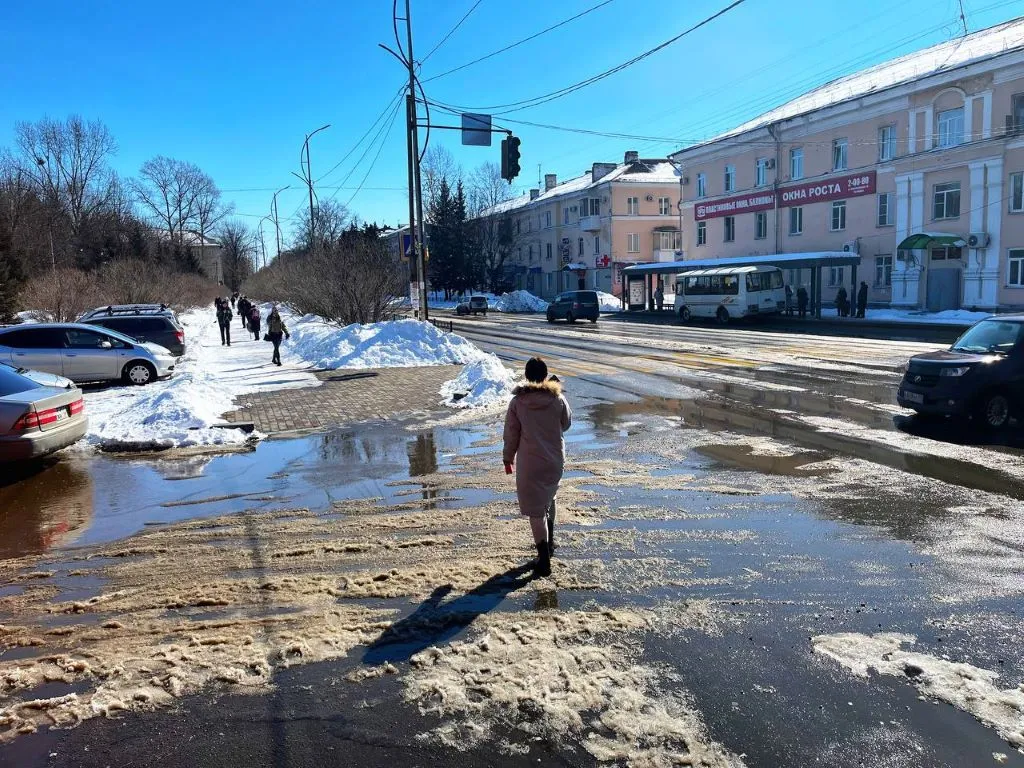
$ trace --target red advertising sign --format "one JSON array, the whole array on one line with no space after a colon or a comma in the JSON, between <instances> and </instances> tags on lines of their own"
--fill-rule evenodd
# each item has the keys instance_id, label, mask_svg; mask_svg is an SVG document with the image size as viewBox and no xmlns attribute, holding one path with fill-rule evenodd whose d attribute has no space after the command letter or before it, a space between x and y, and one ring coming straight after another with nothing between
<instances>
[{"instance_id":1,"label":"red advertising sign","mask_svg":"<svg viewBox=\"0 0 1024 768\"><path fill-rule=\"evenodd\" d=\"M876 187L876 172L872 170L859 174L837 177L780 188L777 193L779 207L789 207L874 194ZM696 221L743 213L767 210L774 207L777 196L771 191L762 190L745 194L704 203L697 203L694 208Z\"/></svg>"}]
</instances>

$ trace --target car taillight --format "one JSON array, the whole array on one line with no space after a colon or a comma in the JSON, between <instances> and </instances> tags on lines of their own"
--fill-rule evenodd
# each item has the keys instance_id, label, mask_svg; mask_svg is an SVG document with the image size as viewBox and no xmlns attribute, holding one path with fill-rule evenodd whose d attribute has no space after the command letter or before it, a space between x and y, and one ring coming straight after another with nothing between
<instances>
[{"instance_id":1,"label":"car taillight","mask_svg":"<svg viewBox=\"0 0 1024 768\"><path fill-rule=\"evenodd\" d=\"M78 415L84 411L84 399L80 399L70 404L69 409L69 414L73 416L74 415Z\"/></svg>"},{"instance_id":2,"label":"car taillight","mask_svg":"<svg viewBox=\"0 0 1024 768\"><path fill-rule=\"evenodd\" d=\"M184 331L182 330L178 330L180 331L176 331L176 338L178 342L183 343L184 343Z\"/></svg>"},{"instance_id":3,"label":"car taillight","mask_svg":"<svg viewBox=\"0 0 1024 768\"><path fill-rule=\"evenodd\" d=\"M24 432L33 429L38 429L39 427L38 417L35 411L29 411L18 419L12 426L12 432Z\"/></svg>"}]
</instances>

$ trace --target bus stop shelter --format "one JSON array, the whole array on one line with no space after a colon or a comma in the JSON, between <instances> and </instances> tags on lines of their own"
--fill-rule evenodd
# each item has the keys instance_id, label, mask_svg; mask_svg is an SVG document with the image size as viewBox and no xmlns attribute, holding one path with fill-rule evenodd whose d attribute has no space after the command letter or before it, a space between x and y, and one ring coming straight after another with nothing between
<instances>
[{"instance_id":1,"label":"bus stop shelter","mask_svg":"<svg viewBox=\"0 0 1024 768\"><path fill-rule=\"evenodd\" d=\"M820 318L822 300L821 269L828 267L850 266L852 282L855 291L857 284L857 271L861 258L858 254L841 251L772 254L756 256L742 257L687 260L634 265L623 269L623 293L628 311L637 311L653 307L655 277L662 275L678 275L692 270L727 267L762 266L775 266L781 269L810 269L811 273L809 307L814 317Z\"/></svg>"}]
</instances>

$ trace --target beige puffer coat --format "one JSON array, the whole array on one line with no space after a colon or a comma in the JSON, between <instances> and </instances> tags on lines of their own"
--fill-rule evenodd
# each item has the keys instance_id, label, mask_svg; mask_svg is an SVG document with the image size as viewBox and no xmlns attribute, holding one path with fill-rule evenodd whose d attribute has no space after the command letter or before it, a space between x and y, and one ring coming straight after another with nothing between
<instances>
[{"instance_id":1,"label":"beige puffer coat","mask_svg":"<svg viewBox=\"0 0 1024 768\"><path fill-rule=\"evenodd\" d=\"M562 476L565 452L563 434L570 427L572 414L557 382L548 381L539 384L529 383L516 388L505 419L503 461L508 464L516 463L516 488L521 514L530 517L543 517L555 496Z\"/></svg>"}]
</instances>

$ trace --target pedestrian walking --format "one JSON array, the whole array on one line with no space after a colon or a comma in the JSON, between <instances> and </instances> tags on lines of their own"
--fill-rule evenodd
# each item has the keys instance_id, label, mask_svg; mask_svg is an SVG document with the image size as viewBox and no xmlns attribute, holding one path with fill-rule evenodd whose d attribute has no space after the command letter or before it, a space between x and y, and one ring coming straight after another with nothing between
<instances>
[{"instance_id":1,"label":"pedestrian walking","mask_svg":"<svg viewBox=\"0 0 1024 768\"><path fill-rule=\"evenodd\" d=\"M841 286L837 292L835 302L837 309L838 317L847 317L849 314L850 305L848 295L845 287Z\"/></svg>"},{"instance_id":2,"label":"pedestrian walking","mask_svg":"<svg viewBox=\"0 0 1024 768\"><path fill-rule=\"evenodd\" d=\"M260 340L260 334L261 318L258 306L252 304L249 310L249 330L254 334L254 340Z\"/></svg>"},{"instance_id":3,"label":"pedestrian walking","mask_svg":"<svg viewBox=\"0 0 1024 768\"><path fill-rule=\"evenodd\" d=\"M525 372L527 382L516 388L506 416L503 439L503 460L506 473L515 472L517 496L521 515L529 519L538 555L534 568L535 577L549 576L551 572L551 558L554 552L554 530L555 498L563 472L565 451L563 434L571 425L571 410L563 395L559 381L548 378L548 369L543 360L535 357L527 362Z\"/></svg>"},{"instance_id":4,"label":"pedestrian walking","mask_svg":"<svg viewBox=\"0 0 1024 768\"><path fill-rule=\"evenodd\" d=\"M806 317L808 306L808 294L806 289L802 284L797 291L797 301L799 317L802 319Z\"/></svg>"},{"instance_id":5,"label":"pedestrian walking","mask_svg":"<svg viewBox=\"0 0 1024 768\"><path fill-rule=\"evenodd\" d=\"M231 294L230 300L232 309L236 308L236 302L240 294L236 291Z\"/></svg>"},{"instance_id":6,"label":"pedestrian walking","mask_svg":"<svg viewBox=\"0 0 1024 768\"><path fill-rule=\"evenodd\" d=\"M868 299L868 286L866 281L861 281L860 287L857 294L857 305L856 318L864 318Z\"/></svg>"},{"instance_id":7,"label":"pedestrian walking","mask_svg":"<svg viewBox=\"0 0 1024 768\"><path fill-rule=\"evenodd\" d=\"M243 295L237 300L237 311L242 321L243 329L244 331L248 327L251 305L248 299Z\"/></svg>"},{"instance_id":8,"label":"pedestrian walking","mask_svg":"<svg viewBox=\"0 0 1024 768\"><path fill-rule=\"evenodd\" d=\"M219 325L222 345L231 346L230 328L233 315L228 303L227 299L218 299L217 321Z\"/></svg>"},{"instance_id":9,"label":"pedestrian walking","mask_svg":"<svg viewBox=\"0 0 1024 768\"><path fill-rule=\"evenodd\" d=\"M272 363L279 366L282 365L280 357L280 347L282 340L282 336L285 338L290 338L289 332L278 311L277 305L273 305L272 309L267 319L267 334L269 339L273 344L273 350Z\"/></svg>"},{"instance_id":10,"label":"pedestrian walking","mask_svg":"<svg viewBox=\"0 0 1024 768\"><path fill-rule=\"evenodd\" d=\"M656 307L659 312L663 310L664 300L664 291L663 286L660 282L655 293Z\"/></svg>"},{"instance_id":11,"label":"pedestrian walking","mask_svg":"<svg viewBox=\"0 0 1024 768\"><path fill-rule=\"evenodd\" d=\"M794 300L793 291L791 285L787 284L784 286L785 298L785 312L787 316L793 316L793 298Z\"/></svg>"}]
</instances>

